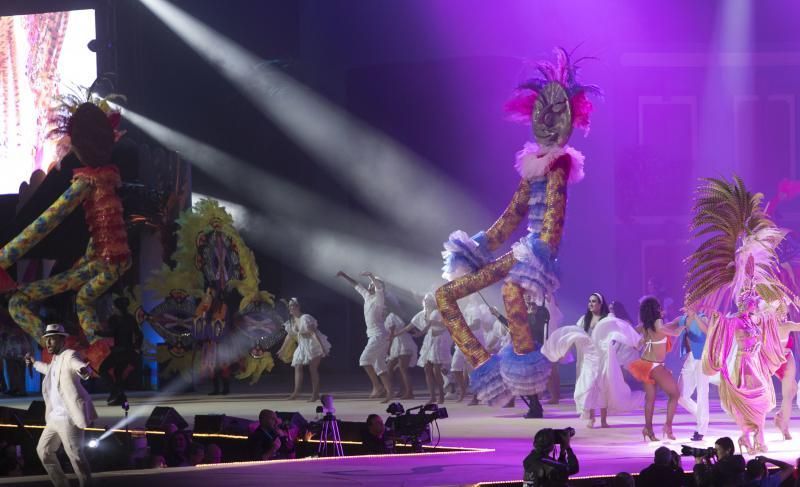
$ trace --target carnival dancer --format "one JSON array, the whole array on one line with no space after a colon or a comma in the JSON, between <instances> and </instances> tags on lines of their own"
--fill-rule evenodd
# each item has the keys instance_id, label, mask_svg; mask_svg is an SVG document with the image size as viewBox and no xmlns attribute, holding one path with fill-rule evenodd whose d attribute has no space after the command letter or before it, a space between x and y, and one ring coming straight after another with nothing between
<instances>
[{"instance_id":1,"label":"carnival dancer","mask_svg":"<svg viewBox=\"0 0 800 487\"><path fill-rule=\"evenodd\" d=\"M709 408L709 389L710 377L703 372L702 357L707 335L707 326L703 315L696 316L692 319L687 315L682 315L679 321L679 326L685 326L685 330L678 342L686 345L685 357L679 377L678 382L680 393L678 403L696 418L696 428L691 438L692 441L702 441L708 430L710 413ZM696 400L691 399L696 390Z\"/></svg>"},{"instance_id":2,"label":"carnival dancer","mask_svg":"<svg viewBox=\"0 0 800 487\"><path fill-rule=\"evenodd\" d=\"M65 340L68 335L62 324L49 324L42 336L47 350L53 356L50 364L36 361L27 353L25 357L26 363L45 376L42 386L42 392L46 407L45 426L38 443L37 452L48 475L55 486L69 486L69 481L62 469L56 453L62 445L77 477L81 487L91 485L91 475L89 463L84 452L84 430L91 425L97 416L91 397L81 384L81 379L86 380L93 374L89 364L80 358L75 351L65 347Z\"/></svg>"},{"instance_id":3,"label":"carnival dancer","mask_svg":"<svg viewBox=\"0 0 800 487\"><path fill-rule=\"evenodd\" d=\"M643 346L640 359L631 362L628 367L629 372L642 383L645 391L645 426L642 431L643 439L651 441L658 441L653 429L653 419L657 387L666 393L668 398L666 420L662 430L662 435L671 440L676 439L672 430L672 425L679 395L679 390L677 382L670 371L665 365L666 354L671 348L670 337L678 337L685 328L679 324L680 317L668 323L664 322L664 312L660 302L653 296L648 296L641 300L639 314L641 339Z\"/></svg>"},{"instance_id":4,"label":"carnival dancer","mask_svg":"<svg viewBox=\"0 0 800 487\"><path fill-rule=\"evenodd\" d=\"M292 298L286 303L290 315L289 320L284 323L284 328L287 334L284 344L286 346L293 341L297 344L292 355L291 365L294 369L294 390L287 400L294 400L301 393L304 375L303 367L308 367L312 385L312 395L308 402L315 402L319 400L320 392L319 366L322 359L330 354L331 346L326 336L319 331L317 320L309 314L304 314L297 298ZM285 355L278 351L279 356Z\"/></svg>"},{"instance_id":5,"label":"carnival dancer","mask_svg":"<svg viewBox=\"0 0 800 487\"><path fill-rule=\"evenodd\" d=\"M418 366L424 368L426 381L430 395L429 403L444 403L444 378L451 363L451 350L453 343L447 329L444 325L440 313L436 308L436 304L433 294L427 293L423 300L423 309L412 318L412 323L424 337L422 346L419 351Z\"/></svg>"},{"instance_id":6,"label":"carnival dancer","mask_svg":"<svg viewBox=\"0 0 800 487\"><path fill-rule=\"evenodd\" d=\"M445 244L443 276L450 281L436 291L436 301L452 337L474 369L470 376L471 386L481 400L485 400L491 405L502 405L515 395L539 394L547 388L552 365L535 350L523 296L530 293L537 302L549 301L558 286L556 258L561 240L565 218L567 183L581 181L583 174L583 155L566 144L575 126L587 129L591 107L587 94L600 91L595 87L582 85L576 79L577 68L563 49L556 49L557 63L540 63L539 70L543 76L523 83L507 107L520 120L531 120L537 144L527 143L517 155L516 168L522 178L509 206L492 226L471 238L463 231L453 232ZM456 301L504 279L502 291L512 342L493 357L470 330ZM491 255L507 240L527 214L529 232L508 252L497 258Z\"/></svg>"},{"instance_id":7,"label":"carnival dancer","mask_svg":"<svg viewBox=\"0 0 800 487\"><path fill-rule=\"evenodd\" d=\"M368 341L359 359L359 365L365 370L372 384L372 390L369 397L374 398L384 395L382 402L386 403L391 399L392 393L391 375L388 369L387 361L390 345L390 336L385 327L386 312L385 297L385 285L383 281L370 272L361 273L371 281L366 289L358 282L342 271L338 271L337 277L341 277L354 287L364 300L364 316L366 324Z\"/></svg>"},{"instance_id":8,"label":"carnival dancer","mask_svg":"<svg viewBox=\"0 0 800 487\"><path fill-rule=\"evenodd\" d=\"M391 344L388 359L388 369L391 374L396 368L403 384L403 391L400 397L402 399L414 399L413 388L408 368L416 366L418 358L418 347L410 333L410 329L415 327L413 323L406 325L402 319L397 314L390 312L385 321L386 328L390 335Z\"/></svg>"},{"instance_id":9,"label":"carnival dancer","mask_svg":"<svg viewBox=\"0 0 800 487\"><path fill-rule=\"evenodd\" d=\"M777 256L775 250L787 233L773 224L760 207L763 195L750 193L736 176L733 182L719 179L705 179L697 191L692 227L696 234L706 239L690 257L685 301L688 308L706 309L709 319L707 340L702 359L704 371L710 375L720 371L720 400L724 410L732 416L743 433L738 441L740 448L752 454L767 451L764 435L765 415L777 405L771 377L787 359L780 339L779 320L796 298L781 282L777 274ZM727 309L732 300L739 311L723 315L717 309ZM736 347L734 366L728 367L728 358Z\"/></svg>"},{"instance_id":10,"label":"carnival dancer","mask_svg":"<svg viewBox=\"0 0 800 487\"><path fill-rule=\"evenodd\" d=\"M616 343L634 347L640 340L640 336L630 324L609 315L605 298L599 293L593 293L590 297L586 314L573 326L564 326L550 334L541 351L551 362L557 362L567 355L571 347L575 347L578 355L576 381L574 393L576 408L582 419L587 420L587 427L594 428L596 419L594 410L601 409L601 427L608 428L607 415L609 410L613 412L625 412L634 409L641 401L641 393L633 393L624 380L621 367L618 361Z\"/></svg>"}]
</instances>

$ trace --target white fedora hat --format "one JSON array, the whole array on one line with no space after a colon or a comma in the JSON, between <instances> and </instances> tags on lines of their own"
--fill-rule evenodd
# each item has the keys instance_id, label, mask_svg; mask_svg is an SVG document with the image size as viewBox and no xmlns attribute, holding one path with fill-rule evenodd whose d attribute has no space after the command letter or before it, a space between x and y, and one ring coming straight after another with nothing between
<instances>
[{"instance_id":1,"label":"white fedora hat","mask_svg":"<svg viewBox=\"0 0 800 487\"><path fill-rule=\"evenodd\" d=\"M61 324L47 324L45 332L43 337L54 336L52 335L70 336L65 330L64 326Z\"/></svg>"}]
</instances>

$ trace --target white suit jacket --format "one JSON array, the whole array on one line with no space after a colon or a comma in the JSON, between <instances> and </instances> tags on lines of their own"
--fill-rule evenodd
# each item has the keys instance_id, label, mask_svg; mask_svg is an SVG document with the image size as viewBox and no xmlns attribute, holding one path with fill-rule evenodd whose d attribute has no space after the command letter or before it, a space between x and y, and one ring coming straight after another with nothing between
<instances>
[{"instance_id":1,"label":"white suit jacket","mask_svg":"<svg viewBox=\"0 0 800 487\"><path fill-rule=\"evenodd\" d=\"M84 377L80 375L79 370L89 365L79 358L74 350L65 349L60 353L62 364L57 379L58 391L70 418L73 423L80 428L85 429L93 420L98 417L89 394L83 387L80 380L89 378L88 372ZM46 417L48 417L51 410L50 397L50 380L44 380L42 386L42 392L46 407ZM37 371L46 376L51 364L35 361L33 366Z\"/></svg>"}]
</instances>

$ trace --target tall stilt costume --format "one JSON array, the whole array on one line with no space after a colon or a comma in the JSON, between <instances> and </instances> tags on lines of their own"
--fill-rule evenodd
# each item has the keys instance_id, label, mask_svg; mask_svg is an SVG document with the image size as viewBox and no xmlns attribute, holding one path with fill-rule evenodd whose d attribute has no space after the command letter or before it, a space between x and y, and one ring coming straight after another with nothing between
<instances>
[{"instance_id":1,"label":"tall stilt costume","mask_svg":"<svg viewBox=\"0 0 800 487\"><path fill-rule=\"evenodd\" d=\"M82 203L91 238L85 253L68 271L18 287L10 299L10 314L23 330L39 341L43 332L43 322L30 307L32 303L69 291L77 291L76 305L79 323L90 346L99 339L95 331L100 327L94 302L115 283L131 265L131 259L121 201L116 192L121 183L119 171L111 159L112 149L120 133L116 131L120 116L105 100L83 101L76 96L64 98L53 134L68 137L71 149L86 167L75 169L71 186L38 218L0 250L0 268L5 271L21 258L61 223L72 212ZM10 279L6 274L4 278L6 287L10 287Z\"/></svg>"},{"instance_id":2,"label":"tall stilt costume","mask_svg":"<svg viewBox=\"0 0 800 487\"><path fill-rule=\"evenodd\" d=\"M785 231L776 227L761 209L762 194L749 193L740 178L732 182L707 178L698 191L692 228L697 236L708 237L689 258L686 304L690 309L697 306L713 308L709 325L706 345L702 357L704 372L709 375L720 372L719 394L722 407L733 417L742 432L738 443L750 453L766 451L764 428L766 415L777 405L771 377L785 361L784 350L779 337L779 319L794 299L793 294L779 281L776 249L786 235ZM719 309L726 310L733 300L739 309L734 313L720 315ZM734 349L736 354L732 369L727 366L727 359Z\"/></svg>"},{"instance_id":3,"label":"tall stilt costume","mask_svg":"<svg viewBox=\"0 0 800 487\"><path fill-rule=\"evenodd\" d=\"M522 84L506 107L517 121L531 121L537 144L527 143L517 155L516 168L522 178L509 206L492 226L471 238L463 231L455 231L445 243L443 277L451 281L436 291L437 304L454 341L474 369L470 376L471 387L478 397L492 405L504 405L513 395L533 395L545 391L550 372L550 363L538 352L534 351L534 342L528 323L524 294L529 293L539 302L548 301L559 285L556 259L564 226L568 183L581 181L583 174L583 154L566 145L574 127L588 129L591 107L587 94L600 92L598 88L579 84L576 79L577 66L563 49L556 49L557 63L539 63L540 76ZM457 304L458 300L496 283L505 279L502 291L512 342L493 357L470 330ZM507 252L496 259L492 255L509 237L527 214L529 232Z\"/></svg>"}]
</instances>

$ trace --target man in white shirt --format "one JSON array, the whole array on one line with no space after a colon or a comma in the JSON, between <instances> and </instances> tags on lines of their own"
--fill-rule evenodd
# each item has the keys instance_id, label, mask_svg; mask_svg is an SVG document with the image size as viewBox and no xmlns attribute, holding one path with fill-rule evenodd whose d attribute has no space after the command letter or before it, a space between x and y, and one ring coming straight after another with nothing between
<instances>
[{"instance_id":1,"label":"man in white shirt","mask_svg":"<svg viewBox=\"0 0 800 487\"><path fill-rule=\"evenodd\" d=\"M372 384L371 399L384 394L383 403L388 403L392 395L391 375L388 370L387 363L387 358L391 344L390 336L385 327L384 322L387 315L385 301L385 287L383 281L369 272L364 272L362 275L370 279L370 283L366 289L359 283L340 270L336 277L342 277L356 289L364 300L364 314L367 330L368 342L359 359L359 364L366 372Z\"/></svg>"},{"instance_id":2,"label":"man in white shirt","mask_svg":"<svg viewBox=\"0 0 800 487\"><path fill-rule=\"evenodd\" d=\"M46 348L53 358L49 364L35 360L27 353L24 360L45 376L42 386L42 392L46 407L46 425L38 443L37 452L53 484L58 487L69 487L69 482L60 465L56 452L62 444L75 472L81 487L91 485L91 475L88 462L84 453L84 430L98 417L88 392L82 386L80 380L90 378L91 366L79 357L74 350L65 348L65 340L68 335L62 324L49 324L43 336Z\"/></svg>"}]
</instances>

